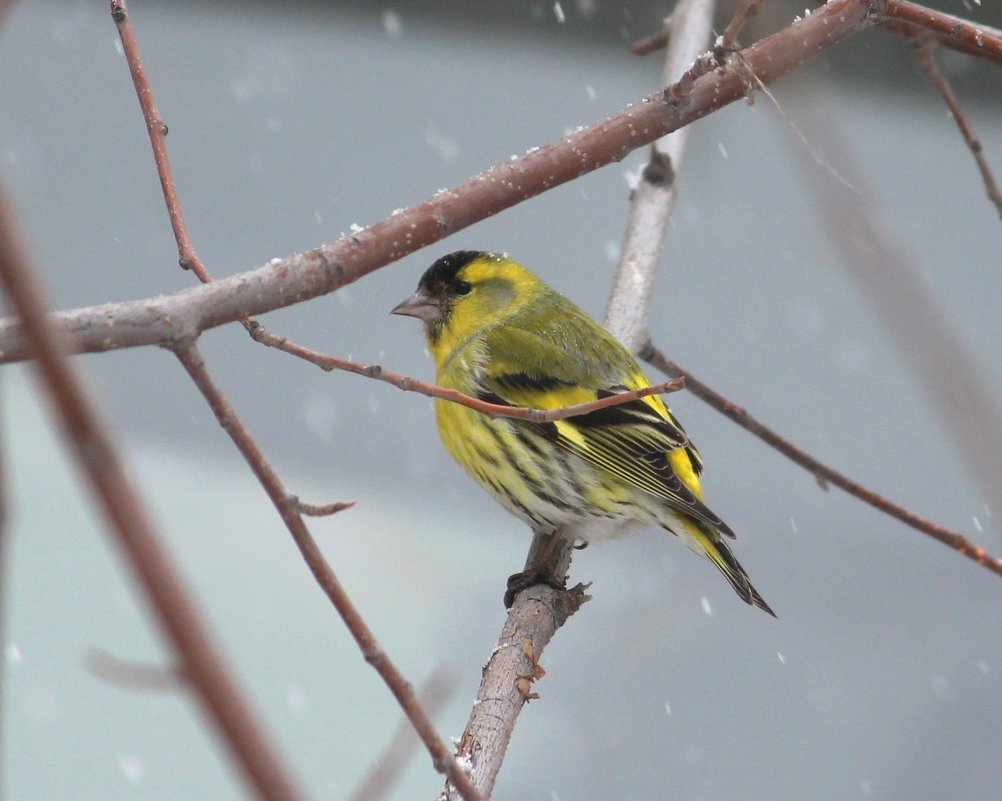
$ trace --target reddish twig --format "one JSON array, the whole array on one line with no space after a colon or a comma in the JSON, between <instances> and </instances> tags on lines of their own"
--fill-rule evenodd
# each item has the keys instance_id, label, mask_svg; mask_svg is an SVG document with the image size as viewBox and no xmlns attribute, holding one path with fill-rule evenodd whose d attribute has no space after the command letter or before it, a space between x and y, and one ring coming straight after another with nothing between
<instances>
[{"instance_id":1,"label":"reddish twig","mask_svg":"<svg viewBox=\"0 0 1002 801\"><path fill-rule=\"evenodd\" d=\"M179 265L185 269L191 269L202 283L209 283L212 279L198 257L191 243L180 207L174 182L167 155L165 141L168 129L157 110L137 44L134 31L128 18L128 12L125 0L110 0L111 14L117 28L149 134L155 161L172 228L178 247Z\"/></svg>"},{"instance_id":2,"label":"reddish twig","mask_svg":"<svg viewBox=\"0 0 1002 801\"><path fill-rule=\"evenodd\" d=\"M432 757L434 767L460 788L460 792L467 801L478 801L481 797L445 742L440 738L431 720L418 701L413 688L383 650L326 560L298 512L300 506L286 490L279 476L265 459L257 444L243 425L205 367L202 357L194 344L176 346L175 353L193 381L267 493L293 538L313 576L340 615L367 662L373 666L397 700Z\"/></svg>"},{"instance_id":3,"label":"reddish twig","mask_svg":"<svg viewBox=\"0 0 1002 801\"><path fill-rule=\"evenodd\" d=\"M1002 218L1002 196L990 166L983 152L982 144L974 132L947 79L936 63L934 52L937 42L934 36L927 34L915 36L914 42L920 65L942 97L974 158L981 174L987 195Z\"/></svg>"},{"instance_id":4,"label":"reddish twig","mask_svg":"<svg viewBox=\"0 0 1002 801\"><path fill-rule=\"evenodd\" d=\"M0 197L0 279L13 306L19 314L50 399L61 420L64 435L103 512L112 533L124 553L162 629L209 716L248 784L260 798L288 801L301 797L286 769L264 737L211 640L180 579L159 542L159 536L130 483L124 467L66 355L66 348L58 332L47 320L43 297L15 240L6 203Z\"/></svg>"},{"instance_id":5,"label":"reddish twig","mask_svg":"<svg viewBox=\"0 0 1002 801\"><path fill-rule=\"evenodd\" d=\"M918 29L927 31L934 36L938 44L944 47L1002 64L1002 31L986 26L976 24L964 19L927 8L905 0L889 0L878 22L881 28L910 39Z\"/></svg>"},{"instance_id":6,"label":"reddish twig","mask_svg":"<svg viewBox=\"0 0 1002 801\"><path fill-rule=\"evenodd\" d=\"M722 56L735 49L739 34L752 18L758 14L764 4L764 0L738 0L734 14L715 46L715 50L718 60L723 60Z\"/></svg>"},{"instance_id":7,"label":"reddish twig","mask_svg":"<svg viewBox=\"0 0 1002 801\"><path fill-rule=\"evenodd\" d=\"M174 344L173 350L269 496L287 527L314 577L333 604L358 644L366 660L371 663L397 699L432 756L434 767L456 784L467 801L478 801L479 795L441 738L415 696L412 688L381 648L323 556L300 515L322 516L336 513L352 506L354 502L341 502L319 506L305 503L289 493L236 413L210 376L194 343L181 340ZM178 248L180 266L191 269L203 284L211 284L213 279L198 257L187 231L175 187L164 139L167 130L157 111L124 0L111 0L111 13L118 29L151 140L157 170ZM249 333L264 330L260 324L247 315L240 320Z\"/></svg>"},{"instance_id":8,"label":"reddish twig","mask_svg":"<svg viewBox=\"0 0 1002 801\"><path fill-rule=\"evenodd\" d=\"M75 353L154 344L167 346L207 329L253 315L298 303L336 290L401 257L498 212L622 158L631 152L746 95L746 78L730 70L712 70L695 81L684 103L665 102L665 91L659 91L608 118L487 171L343 239L198 288L170 295L55 314L57 322L71 333ZM873 24L884 0L832 0L811 15L741 51L743 61L765 85L773 82L831 47ZM27 358L27 352L16 320L0 322L0 364Z\"/></svg>"},{"instance_id":9,"label":"reddish twig","mask_svg":"<svg viewBox=\"0 0 1002 801\"><path fill-rule=\"evenodd\" d=\"M888 500L815 459L749 415L745 409L730 401L694 377L649 342L640 355L642 359L668 375L685 377L689 391L814 475L819 482L834 485L866 503L946 545L998 575L1002 575L1002 561L986 552L984 548L973 544L961 534L927 520Z\"/></svg>"},{"instance_id":10,"label":"reddish twig","mask_svg":"<svg viewBox=\"0 0 1002 801\"><path fill-rule=\"evenodd\" d=\"M546 423L581 415L629 402L650 395L674 392L684 388L684 382L676 379L646 388L622 392L592 401L553 409L538 409L517 407L487 402L452 389L435 385L404 375L383 369L380 365L357 362L319 352L277 336L258 327L252 334L256 341L303 359L326 371L341 370L386 382L404 391L416 393L453 402L480 412L492 419L504 417L539 423Z\"/></svg>"}]
</instances>

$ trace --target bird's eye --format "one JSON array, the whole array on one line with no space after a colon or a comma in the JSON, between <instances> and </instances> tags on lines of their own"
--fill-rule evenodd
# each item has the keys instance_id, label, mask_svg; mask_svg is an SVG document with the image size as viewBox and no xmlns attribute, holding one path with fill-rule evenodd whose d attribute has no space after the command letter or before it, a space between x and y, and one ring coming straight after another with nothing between
<instances>
[{"instance_id":1,"label":"bird's eye","mask_svg":"<svg viewBox=\"0 0 1002 801\"><path fill-rule=\"evenodd\" d=\"M472 289L472 285L470 283L463 281L455 281L452 286L453 294L458 295L466 295L470 293Z\"/></svg>"}]
</instances>

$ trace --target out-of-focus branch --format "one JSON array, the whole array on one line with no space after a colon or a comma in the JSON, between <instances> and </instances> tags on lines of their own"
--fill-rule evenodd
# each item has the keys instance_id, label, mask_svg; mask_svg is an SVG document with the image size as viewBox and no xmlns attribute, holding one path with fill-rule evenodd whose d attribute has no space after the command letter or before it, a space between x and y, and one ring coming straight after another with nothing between
<instances>
[{"instance_id":1,"label":"out-of-focus branch","mask_svg":"<svg viewBox=\"0 0 1002 801\"><path fill-rule=\"evenodd\" d=\"M647 328L651 298L671 216L677 195L677 179L689 130L686 126L674 131L652 144L649 162L643 168L639 185L632 191L630 211L617 271L606 312L605 326L634 355L649 338ZM676 85L689 68L707 48L715 6L714 0L680 0L666 26L671 31L663 74L664 86Z\"/></svg>"},{"instance_id":2,"label":"out-of-focus branch","mask_svg":"<svg viewBox=\"0 0 1002 801\"><path fill-rule=\"evenodd\" d=\"M375 761L369 771L349 797L347 801L381 801L388 798L417 751L418 742L410 722L404 719L383 751ZM434 716L447 705L455 693L458 681L451 671L438 667L417 690L417 696L422 706L430 716Z\"/></svg>"},{"instance_id":3,"label":"out-of-focus branch","mask_svg":"<svg viewBox=\"0 0 1002 801\"><path fill-rule=\"evenodd\" d=\"M812 128L812 137L822 142L828 158L859 188L855 193L818 177L813 162L800 146L792 147L793 161L805 177L804 183L820 224L837 252L843 255L836 262L857 285L860 298L870 306L873 316L896 347L903 363L937 412L936 419L949 436L985 502L995 509L1002 508L1002 407L984 380L982 367L944 316L939 301L921 279L907 252L882 228L880 210L870 196L864 171L839 124L838 116L822 105L824 93L815 88L802 102L798 113Z\"/></svg>"},{"instance_id":4,"label":"out-of-focus branch","mask_svg":"<svg viewBox=\"0 0 1002 801\"><path fill-rule=\"evenodd\" d=\"M159 537L140 500L133 491L123 465L70 363L59 331L48 323L43 299L15 237L5 199L0 196L0 279L13 307L20 316L28 342L65 439L88 483L115 539L129 563L162 630L197 694L248 785L259 798L287 801L301 797L286 769L266 740L205 629L202 620L159 542Z\"/></svg>"},{"instance_id":5,"label":"out-of-focus branch","mask_svg":"<svg viewBox=\"0 0 1002 801\"><path fill-rule=\"evenodd\" d=\"M1002 561L986 552L984 548L974 545L960 534L923 518L896 504L822 463L773 431L753 417L743 408L719 394L670 359L649 342L640 354L642 359L668 375L685 376L689 391L811 473L823 485L831 484L913 528L939 541L998 575L1002 575Z\"/></svg>"},{"instance_id":6,"label":"out-of-focus branch","mask_svg":"<svg viewBox=\"0 0 1002 801\"><path fill-rule=\"evenodd\" d=\"M936 45L936 40L931 34L916 36L915 45L920 65L942 97L974 158L982 177L987 196L994 205L1002 219L1002 196L990 166L984 154L982 144L974 132L947 79L937 65L934 52Z\"/></svg>"},{"instance_id":7,"label":"out-of-focus branch","mask_svg":"<svg viewBox=\"0 0 1002 801\"><path fill-rule=\"evenodd\" d=\"M687 92L660 91L606 119L478 175L453 188L337 241L204 286L169 295L54 314L55 323L68 333L75 353L147 345L171 345L212 327L300 302L334 291L399 258L500 211L622 158L629 153L746 95L746 79L741 73L724 69L703 73ZM833 0L809 16L739 52L743 61L766 85L870 25L888 0ZM0 320L0 363L23 360L29 352L18 320Z\"/></svg>"},{"instance_id":8,"label":"out-of-focus branch","mask_svg":"<svg viewBox=\"0 0 1002 801\"><path fill-rule=\"evenodd\" d=\"M177 667L167 667L154 664L125 660L101 649L93 648L84 653L84 665L94 676L108 683L124 689L148 692L176 691L189 688L190 685L183 670Z\"/></svg>"}]
</instances>

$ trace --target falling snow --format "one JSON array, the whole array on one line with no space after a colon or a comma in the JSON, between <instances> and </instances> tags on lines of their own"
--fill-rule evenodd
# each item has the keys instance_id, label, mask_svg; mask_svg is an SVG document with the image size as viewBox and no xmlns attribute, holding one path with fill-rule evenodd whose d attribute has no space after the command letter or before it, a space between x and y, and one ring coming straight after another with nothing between
<instances>
[{"instance_id":1,"label":"falling snow","mask_svg":"<svg viewBox=\"0 0 1002 801\"><path fill-rule=\"evenodd\" d=\"M455 161L459 154L459 150L458 143L438 130L434 123L429 123L425 130L423 138L425 144L437 154L442 161L447 162Z\"/></svg>"},{"instance_id":2,"label":"falling snow","mask_svg":"<svg viewBox=\"0 0 1002 801\"><path fill-rule=\"evenodd\" d=\"M145 765L138 758L121 755L117 758L119 768L127 780L135 784L141 782L145 776L146 772Z\"/></svg>"},{"instance_id":3,"label":"falling snow","mask_svg":"<svg viewBox=\"0 0 1002 801\"><path fill-rule=\"evenodd\" d=\"M16 643L10 642L6 647L5 652L6 663L10 665L20 664L23 659L21 651Z\"/></svg>"},{"instance_id":4,"label":"falling snow","mask_svg":"<svg viewBox=\"0 0 1002 801\"><path fill-rule=\"evenodd\" d=\"M705 615L710 616L713 614L711 605L707 597L701 597L701 603L702 609Z\"/></svg>"},{"instance_id":5,"label":"falling snow","mask_svg":"<svg viewBox=\"0 0 1002 801\"><path fill-rule=\"evenodd\" d=\"M399 38L403 29L402 21L399 13L393 10L388 10L383 12L382 17L382 23L387 36L391 38Z\"/></svg>"},{"instance_id":6,"label":"falling snow","mask_svg":"<svg viewBox=\"0 0 1002 801\"><path fill-rule=\"evenodd\" d=\"M304 695L300 689L293 687L288 689L287 694L287 702L291 711L298 713L303 712L306 707L306 700Z\"/></svg>"},{"instance_id":7,"label":"falling snow","mask_svg":"<svg viewBox=\"0 0 1002 801\"><path fill-rule=\"evenodd\" d=\"M554 14L558 23L563 24L566 20L566 18L562 6L560 2L555 2L553 6Z\"/></svg>"}]
</instances>

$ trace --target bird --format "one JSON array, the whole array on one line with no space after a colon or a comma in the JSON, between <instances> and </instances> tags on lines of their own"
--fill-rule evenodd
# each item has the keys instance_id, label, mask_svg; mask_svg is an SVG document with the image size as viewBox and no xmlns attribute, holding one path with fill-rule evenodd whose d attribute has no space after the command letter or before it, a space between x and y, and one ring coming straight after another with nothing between
<instances>
[{"instance_id":1,"label":"bird","mask_svg":"<svg viewBox=\"0 0 1002 801\"><path fill-rule=\"evenodd\" d=\"M508 511L537 531L551 534L567 532L586 543L656 526L674 535L717 567L743 601L775 616L725 542L735 536L730 527L703 503L701 455L661 398L655 393L584 414L540 423L505 417L493 418L465 406L436 397L434 404L437 427L445 448L460 466ZM390 311L422 320L428 350L436 365L436 384L491 403L524 408L555 409L652 386L630 353L606 330L571 301L507 254L465 250L440 257L423 273L415 293Z\"/></svg>"}]
</instances>

